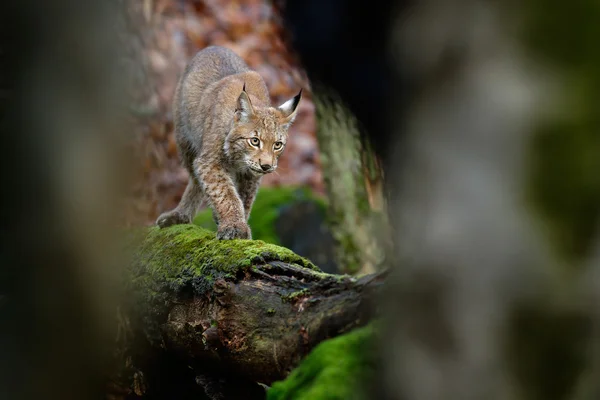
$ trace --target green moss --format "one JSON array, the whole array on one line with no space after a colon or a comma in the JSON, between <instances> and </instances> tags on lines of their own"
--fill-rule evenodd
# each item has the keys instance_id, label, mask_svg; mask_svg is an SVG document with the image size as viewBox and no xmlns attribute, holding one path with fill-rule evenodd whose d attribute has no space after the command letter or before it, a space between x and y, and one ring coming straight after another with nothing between
<instances>
[{"instance_id":1,"label":"green moss","mask_svg":"<svg viewBox=\"0 0 600 400\"><path fill-rule=\"evenodd\" d=\"M528 45L528 49L539 61L555 70L563 80L559 115L555 114L538 126L531 148L531 164L529 180L530 198L550 238L566 261L578 260L588 254L600 213L600 115L597 108L600 103L600 53L597 48L600 35L600 2L593 0L575 0L567 2L556 0L532 0L524 4L522 37Z\"/></svg>"},{"instance_id":2,"label":"green moss","mask_svg":"<svg viewBox=\"0 0 600 400\"><path fill-rule=\"evenodd\" d=\"M375 333L373 325L357 329L349 333L320 343L292 373L283 381L275 382L267 394L267 400L360 400L369 398L361 384L368 384L374 378L376 369L376 353L373 346Z\"/></svg>"},{"instance_id":3,"label":"green moss","mask_svg":"<svg viewBox=\"0 0 600 400\"><path fill-rule=\"evenodd\" d=\"M137 249L133 259L136 260L131 270L130 289L135 295L139 315L146 319L146 326L152 326L160 323L161 317L170 306L169 300L176 292L180 298L186 294L193 295L202 295L208 291L218 279L233 279L254 264L267 263L273 261L280 261L297 265L319 271L311 262L282 247L256 240L234 240L222 241L216 240L214 233L194 225L178 225L161 229L157 227L148 228L146 236L142 239L136 234Z\"/></svg>"},{"instance_id":4,"label":"green moss","mask_svg":"<svg viewBox=\"0 0 600 400\"><path fill-rule=\"evenodd\" d=\"M311 262L297 255L288 249L258 240L216 240L214 232L192 225L178 225L163 229L155 227L150 228L140 251L138 257L149 264L156 266L156 269L165 274L179 273L182 268L188 268L200 275L217 272L237 273L240 267L248 267L255 263L274 261L281 261L298 264L313 269L318 270Z\"/></svg>"},{"instance_id":5,"label":"green moss","mask_svg":"<svg viewBox=\"0 0 600 400\"><path fill-rule=\"evenodd\" d=\"M261 240L268 243L277 244L281 244L275 230L275 224L283 208L295 202L310 200L316 202L324 214L326 211L326 205L323 199L313 194L311 190L307 188L289 187L268 188L266 187L259 190L252 208L250 217L248 222L252 230L253 239ZM194 224L216 232L216 225L212 217L212 212L209 208L198 214L194 219Z\"/></svg>"},{"instance_id":6,"label":"green moss","mask_svg":"<svg viewBox=\"0 0 600 400\"><path fill-rule=\"evenodd\" d=\"M285 296L282 296L282 301L285 301L290 302L302 296L306 296L310 294L309 290L307 289L303 289L295 292L293 292Z\"/></svg>"}]
</instances>

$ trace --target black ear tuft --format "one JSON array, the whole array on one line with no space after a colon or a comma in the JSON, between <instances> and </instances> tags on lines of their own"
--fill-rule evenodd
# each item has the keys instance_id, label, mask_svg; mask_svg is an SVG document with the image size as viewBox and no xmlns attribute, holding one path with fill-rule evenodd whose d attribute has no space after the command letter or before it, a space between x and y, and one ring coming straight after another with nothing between
<instances>
[{"instance_id":1,"label":"black ear tuft","mask_svg":"<svg viewBox=\"0 0 600 400\"><path fill-rule=\"evenodd\" d=\"M302 97L302 87L299 92L296 96L293 97L291 107L291 112L295 111Z\"/></svg>"},{"instance_id":2,"label":"black ear tuft","mask_svg":"<svg viewBox=\"0 0 600 400\"><path fill-rule=\"evenodd\" d=\"M278 108L283 114L286 119L288 124L292 123L295 120L297 108L302 96L302 88L299 93L291 99L288 100L279 106Z\"/></svg>"},{"instance_id":3,"label":"black ear tuft","mask_svg":"<svg viewBox=\"0 0 600 400\"><path fill-rule=\"evenodd\" d=\"M303 89L301 88L299 92L293 99L293 109L294 111L297 107L302 97L302 93Z\"/></svg>"},{"instance_id":4,"label":"black ear tuft","mask_svg":"<svg viewBox=\"0 0 600 400\"><path fill-rule=\"evenodd\" d=\"M294 98L294 106L293 108L295 109L299 103L302 97L302 93L303 89L301 88L299 92Z\"/></svg>"},{"instance_id":5,"label":"black ear tuft","mask_svg":"<svg viewBox=\"0 0 600 400\"><path fill-rule=\"evenodd\" d=\"M246 91L245 88L245 82L244 82L242 91L245 92Z\"/></svg>"}]
</instances>

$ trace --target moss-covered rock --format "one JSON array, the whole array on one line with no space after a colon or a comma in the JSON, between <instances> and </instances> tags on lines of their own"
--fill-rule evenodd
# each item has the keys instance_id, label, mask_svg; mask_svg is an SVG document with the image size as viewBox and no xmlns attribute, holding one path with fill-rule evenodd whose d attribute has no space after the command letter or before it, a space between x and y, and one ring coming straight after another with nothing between
<instances>
[{"instance_id":1,"label":"moss-covered rock","mask_svg":"<svg viewBox=\"0 0 600 400\"><path fill-rule=\"evenodd\" d=\"M310 201L315 203L324 214L326 211L326 205L323 199L313 194L311 190L307 188L287 187L270 188L266 187L259 190L252 208L250 217L248 222L252 230L253 238L269 243L281 245L281 241L277 234L275 226L276 222L284 208L292 204L304 201ZM212 217L212 211L209 209L205 209L194 218L194 224L216 232L216 226Z\"/></svg>"},{"instance_id":2,"label":"moss-covered rock","mask_svg":"<svg viewBox=\"0 0 600 400\"><path fill-rule=\"evenodd\" d=\"M274 383L268 392L267 400L356 400L369 398L365 389L362 385L371 383L376 371L376 353L374 349L375 329L373 324L356 329L344 335L325 341L318 345L290 375L287 379Z\"/></svg>"}]
</instances>

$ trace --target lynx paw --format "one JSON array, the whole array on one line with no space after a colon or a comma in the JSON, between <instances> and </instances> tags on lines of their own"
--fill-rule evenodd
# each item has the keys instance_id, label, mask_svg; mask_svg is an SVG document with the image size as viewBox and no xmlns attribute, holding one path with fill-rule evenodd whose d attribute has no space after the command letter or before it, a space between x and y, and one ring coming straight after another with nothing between
<instances>
[{"instance_id":1,"label":"lynx paw","mask_svg":"<svg viewBox=\"0 0 600 400\"><path fill-rule=\"evenodd\" d=\"M162 228L168 227L170 226L180 224L186 224L191 223L191 219L189 216L185 215L178 211L174 210L161 214L158 218L155 224Z\"/></svg>"},{"instance_id":2,"label":"lynx paw","mask_svg":"<svg viewBox=\"0 0 600 400\"><path fill-rule=\"evenodd\" d=\"M217 239L221 240L242 239L251 239L251 232L248 224L241 222L243 223L234 224L220 225L217 232Z\"/></svg>"}]
</instances>

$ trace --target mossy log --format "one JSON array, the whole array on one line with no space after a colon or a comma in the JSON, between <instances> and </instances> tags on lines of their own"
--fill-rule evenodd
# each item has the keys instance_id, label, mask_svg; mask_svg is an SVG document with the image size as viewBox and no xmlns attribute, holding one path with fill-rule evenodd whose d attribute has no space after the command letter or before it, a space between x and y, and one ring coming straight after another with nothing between
<instances>
[{"instance_id":1,"label":"mossy log","mask_svg":"<svg viewBox=\"0 0 600 400\"><path fill-rule=\"evenodd\" d=\"M151 228L140 236L141 242L137 243L129 279L131 298L126 312L133 337L144 342L146 351L168 352L178 358L182 364L212 371L220 370L266 384L285 378L304 356L320 342L365 324L373 317L372 301L379 291L385 273L358 278L323 273L309 261L282 247L255 240L216 241L214 233L194 225L181 225L165 229Z\"/></svg>"}]
</instances>

